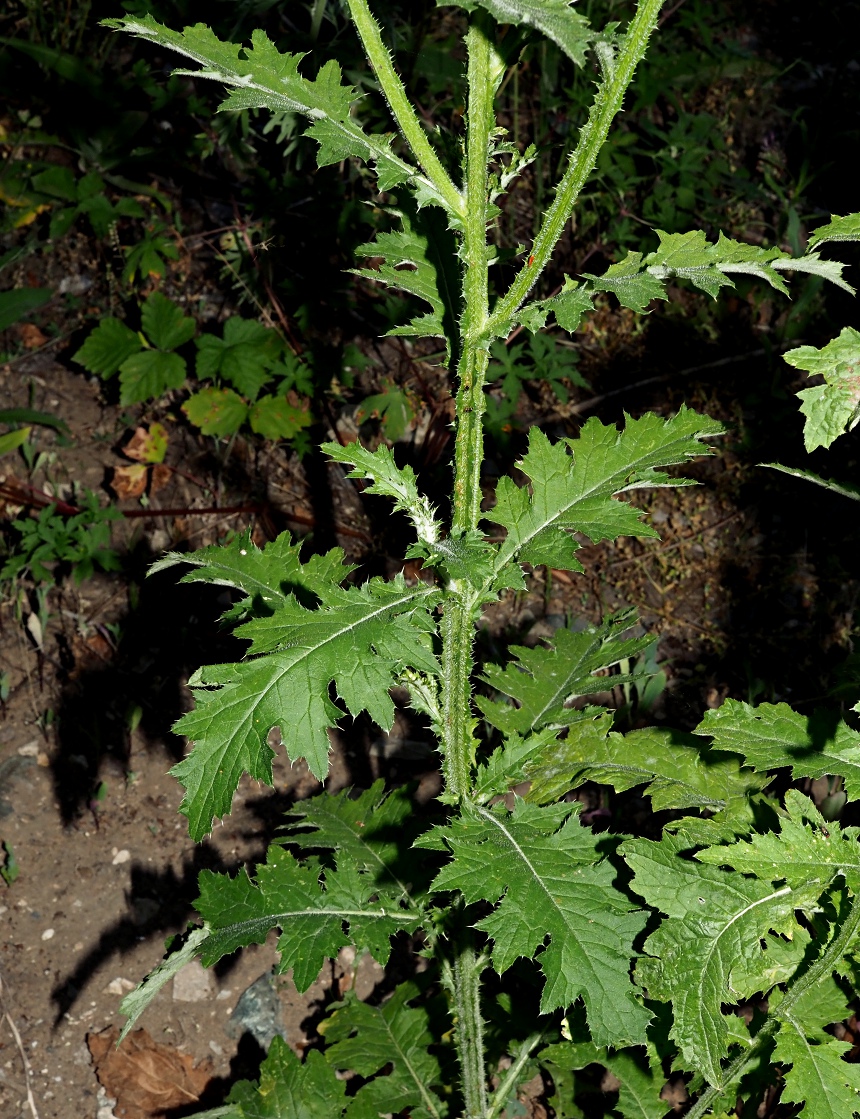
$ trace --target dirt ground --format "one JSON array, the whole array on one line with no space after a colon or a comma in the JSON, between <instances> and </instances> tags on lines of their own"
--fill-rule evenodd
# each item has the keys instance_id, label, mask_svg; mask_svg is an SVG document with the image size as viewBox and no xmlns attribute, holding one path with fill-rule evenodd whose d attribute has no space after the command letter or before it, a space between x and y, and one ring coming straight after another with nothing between
<instances>
[{"instance_id":1,"label":"dirt ground","mask_svg":"<svg viewBox=\"0 0 860 1119\"><path fill-rule=\"evenodd\" d=\"M0 407L25 406L52 411L69 425L68 446L49 429L39 429L40 465L29 479L6 468L5 485L25 485L70 502L78 485L104 492L137 425L159 419L170 431L166 481L145 510L131 497L118 505L139 515L117 524L113 540L125 558L122 574L99 574L77 586L68 578L47 596L47 629L36 628L37 595L24 585L0 606L0 669L8 674L9 694L0 718L0 838L19 866L16 880L0 887L0 1115L47 1119L148 1115L100 1086L91 1050L99 1033L122 1024L120 1000L163 956L165 939L186 929L201 868L235 871L258 862L289 804L320 789L302 764L291 768L279 757L275 793L243 782L233 813L203 845L192 844L177 810L182 790L167 773L186 747L169 729L189 703L184 683L198 665L237 657L242 648L216 625L227 598L214 587L179 586L172 570L146 580L146 565L167 548L196 548L250 525L259 544L285 528L314 534L315 547L339 544L364 572L391 574L402 565L397 525L377 499L369 499L337 468L303 462L276 446L235 442L228 457L184 426L168 399L155 411L122 411L100 385L58 358L25 354L0 370ZM809 702L825 693L851 648L856 588L854 532L829 523L834 506L791 480L763 481L750 464L750 422L733 402L743 398L735 381L721 395L700 385L660 386L658 395L608 399L600 418L619 419L621 408L673 410L685 398L734 425L718 457L691 467L701 486L640 495L663 540L582 549L586 575L535 572L528 590L490 608L478 635L481 657L502 659L506 642L536 643L562 624L594 619L623 604L637 605L646 628L658 634L667 687L642 718L690 726L728 695ZM344 959L301 997L287 976L269 980L276 954L269 943L238 953L210 976L193 964L162 991L139 1023L148 1060L168 1061L170 1076L192 1078L167 1113L176 1116L221 1103L233 1079L255 1075L273 1029L301 1050L322 1010L350 981L368 993L379 978L371 967ZM333 769L327 788L366 787L376 777L419 779L419 797L433 797L439 780L420 727L404 712L388 737L361 720L333 736ZM573 434L582 417L560 414L554 402L524 399L523 407L552 434ZM346 406L333 419L344 437L355 431ZM415 426L425 440L437 414L429 408ZM613 393L611 368L600 387ZM625 697L607 692L606 702L622 704ZM629 350L623 375L632 380Z\"/></svg>"}]
</instances>

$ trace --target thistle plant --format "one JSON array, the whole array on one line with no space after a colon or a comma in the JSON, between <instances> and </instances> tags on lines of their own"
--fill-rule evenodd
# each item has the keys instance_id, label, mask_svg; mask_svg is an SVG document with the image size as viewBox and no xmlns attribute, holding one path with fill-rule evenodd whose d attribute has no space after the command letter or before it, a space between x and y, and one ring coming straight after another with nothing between
<instances>
[{"instance_id":1,"label":"thistle plant","mask_svg":"<svg viewBox=\"0 0 860 1119\"><path fill-rule=\"evenodd\" d=\"M467 93L462 167L449 168L410 100L366 0L346 2L396 129L385 136L361 128L361 102L336 65L282 53L259 31L246 46L221 42L202 24L178 33L140 16L108 22L198 63L195 73L228 86L225 110L262 108L307 116L321 166L355 158L368 164L399 225L360 250L382 264L360 274L413 295L427 306L393 334L444 339L457 403L450 517L440 515L390 450L328 444L323 449L407 517L427 580L356 580L340 549L305 559L286 534L259 550L247 534L226 545L161 559L155 568L189 565L183 579L234 587L241 596L226 616L249 648L238 663L201 667L190 681L197 706L177 724L194 748L173 770L186 789L181 809L198 841L227 812L242 774L272 784L273 728L291 762L303 758L321 783L329 771L330 729L364 711L385 730L394 724L393 687L405 690L437 742L443 789L431 811L418 810L409 787L321 794L294 806L285 832L252 875L200 874L199 924L123 1004L131 1025L163 984L192 957L208 965L278 929L280 965L304 991L345 945L387 964L394 940L428 961L408 980L363 1003L350 993L333 1008L303 1061L276 1037L257 1084L238 1084L217 1115L234 1117L379 1116L485 1119L515 1113L517 1089L541 1071L554 1115L608 1114L657 1119L673 1110L661 1094L668 1077L686 1075L691 1115L754 1113L766 1086L781 1072L784 1100L803 1104L805 1119L845 1119L860 1107L860 1071L826 1027L847 1017L860 916L859 831L826 821L801 793L768 794L769 773L789 766L792 778L839 776L849 797L860 792L860 735L837 717L803 718L785 705L724 704L690 736L653 728L617 733L610 711L587 700L605 686L600 670L631 664L648 645L628 610L578 632L562 629L544 646L512 649L507 665L477 664L474 631L487 605L524 587L533 567L582 572L579 543L658 535L624 495L643 488L690 484L675 468L708 451L721 425L684 407L669 419L648 413L617 428L590 418L577 437L555 441L533 429L518 467L523 483L503 477L487 502L482 484L485 384L492 345L520 326L537 333L551 321L574 333L602 291L639 313L681 281L715 297L740 274L787 293L788 273L815 273L849 290L839 263L820 257L815 244L857 238L856 214L819 229L802 257L703 233L663 234L651 254L630 252L601 275L568 276L557 296L538 296L543 275L657 26L662 0L639 0L630 23L596 29L565 0L466 0ZM597 92L548 209L507 290L490 290L496 204L533 156L496 124L493 98L516 55L502 46L537 32L594 72ZM664 823L657 839L591 831L571 794L588 780L621 791L640 787ZM502 38L495 20L520 27ZM617 1088L600 1094L605 1069Z\"/></svg>"}]
</instances>

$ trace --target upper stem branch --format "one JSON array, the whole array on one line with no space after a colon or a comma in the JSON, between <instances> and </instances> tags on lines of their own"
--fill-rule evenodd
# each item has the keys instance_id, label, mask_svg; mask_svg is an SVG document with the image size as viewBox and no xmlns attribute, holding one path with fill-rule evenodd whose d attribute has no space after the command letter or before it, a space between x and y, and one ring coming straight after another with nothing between
<instances>
[{"instance_id":1,"label":"upper stem branch","mask_svg":"<svg viewBox=\"0 0 860 1119\"><path fill-rule=\"evenodd\" d=\"M489 312L487 244L488 165L490 136L494 123L493 104L494 84L491 73L491 43L482 17L471 22L466 39L468 54L468 96L466 159L466 212L463 225L464 305L461 326L462 339L457 404L453 529L462 533L477 527L481 503L480 472L483 459L483 441L484 381L489 358L485 338Z\"/></svg>"},{"instance_id":2,"label":"upper stem branch","mask_svg":"<svg viewBox=\"0 0 860 1119\"><path fill-rule=\"evenodd\" d=\"M640 0L636 13L628 28L614 64L604 76L575 150L532 247L527 263L522 266L505 296L500 300L487 324L490 336L507 332L509 324L546 266L570 216L581 190L593 169L613 121L621 107L624 95L645 52L664 0Z\"/></svg>"},{"instance_id":3,"label":"upper stem branch","mask_svg":"<svg viewBox=\"0 0 860 1119\"><path fill-rule=\"evenodd\" d=\"M447 207L461 218L464 210L464 198L454 184L429 141L395 69L390 55L383 42L379 25L370 11L366 0L348 0L349 9L368 57L393 115L414 156Z\"/></svg>"}]
</instances>

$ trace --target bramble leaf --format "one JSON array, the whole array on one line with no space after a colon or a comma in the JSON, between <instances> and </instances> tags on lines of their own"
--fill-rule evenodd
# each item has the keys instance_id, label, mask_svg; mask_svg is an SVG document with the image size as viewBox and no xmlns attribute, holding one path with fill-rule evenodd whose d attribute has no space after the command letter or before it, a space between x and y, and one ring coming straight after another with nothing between
<instances>
[{"instance_id":1,"label":"bramble leaf","mask_svg":"<svg viewBox=\"0 0 860 1119\"><path fill-rule=\"evenodd\" d=\"M852 729L834 712L822 709L807 717L795 712L786 704L762 704L757 707L728 698L721 707L707 712L694 733L713 737L713 749L740 754L748 765L762 772L791 766L793 778L806 777L841 776L850 799L860 795L860 734Z\"/></svg>"},{"instance_id":2,"label":"bramble leaf","mask_svg":"<svg viewBox=\"0 0 860 1119\"><path fill-rule=\"evenodd\" d=\"M590 28L588 19L573 10L574 0L456 0L456 6L472 12L479 7L489 12L499 23L514 25L528 25L539 31L556 44L577 65L584 66L587 49L596 36ZM451 6L451 0L437 0L437 6Z\"/></svg>"},{"instance_id":3,"label":"bramble leaf","mask_svg":"<svg viewBox=\"0 0 860 1119\"><path fill-rule=\"evenodd\" d=\"M623 432L592 417L583 427L578 438L551 444L545 435L534 427L529 434L529 450L518 466L532 480L532 493L507 478L502 478L497 486L495 507L484 515L487 520L507 528L507 537L499 549L498 570L511 560L582 571L575 554L579 546L568 533L581 532L594 542L624 535L655 537L658 533L642 521L643 513L624 502L614 500L615 494L650 486L676 486L693 484L685 478L670 477L656 468L686 462L692 457L711 453L701 440L721 434L722 425L683 407L676 416L665 420L651 413L636 419L628 418Z\"/></svg>"},{"instance_id":4,"label":"bramble leaf","mask_svg":"<svg viewBox=\"0 0 860 1119\"><path fill-rule=\"evenodd\" d=\"M308 409L291 404L286 397L267 394L259 398L249 409L249 422L252 430L267 439L273 440L293 438L298 432L312 423L313 417Z\"/></svg>"},{"instance_id":5,"label":"bramble leaf","mask_svg":"<svg viewBox=\"0 0 860 1119\"><path fill-rule=\"evenodd\" d=\"M263 386L273 377L270 371L275 361L272 343L277 337L274 332L256 321L233 316L224 323L222 339L211 333L202 334L196 341L198 351L196 361L196 373L199 378L223 377L240 393L251 400L255 399Z\"/></svg>"},{"instance_id":6,"label":"bramble leaf","mask_svg":"<svg viewBox=\"0 0 860 1119\"><path fill-rule=\"evenodd\" d=\"M123 363L120 369L120 403L125 404L140 403L159 398L168 390L181 388L185 382L186 372L186 361L181 355L156 349L145 349L128 357Z\"/></svg>"},{"instance_id":7,"label":"bramble leaf","mask_svg":"<svg viewBox=\"0 0 860 1119\"><path fill-rule=\"evenodd\" d=\"M636 972L649 997L672 1003L673 1023L670 1035L680 1048L685 1067L700 1071L710 1083L720 1085L722 1078L720 1062L727 1056L732 1033L721 1005L737 1003L744 993L735 987L734 970L760 973L762 991L769 961L762 942L771 931L790 937L796 928L795 910L813 907L828 882L817 878L796 887L780 886L735 874L681 857L689 841L666 834L661 841L633 840L623 844L622 853L635 874L631 888L667 917L645 943L645 951L657 959L641 961ZM790 859L790 848L786 845L785 858Z\"/></svg>"},{"instance_id":8,"label":"bramble leaf","mask_svg":"<svg viewBox=\"0 0 860 1119\"><path fill-rule=\"evenodd\" d=\"M278 113L300 113L313 121L307 133L319 143L318 166L339 162L351 156L376 162L378 174L385 180L385 189L414 177L421 178L415 169L393 153L390 137L366 134L349 112L357 97L352 86L343 85L340 66L332 60L324 64L314 80L305 79L297 72L302 54L280 53L263 31L253 31L250 46L242 46L222 41L204 24L187 27L181 32L173 31L148 16L105 20L103 25L127 32L172 50L200 64L202 70L174 72L213 79L233 88L220 107L223 111L263 107ZM427 193L442 204L432 187L424 181Z\"/></svg>"},{"instance_id":9,"label":"bramble leaf","mask_svg":"<svg viewBox=\"0 0 860 1119\"><path fill-rule=\"evenodd\" d=\"M804 427L804 440L807 451L812 451L821 446L829 447L837 437L854 427L860 416L860 332L850 327L845 327L836 338L820 349L810 346L801 346L783 355L785 361L794 367L824 378L825 384L804 389L797 393L802 402L800 411L807 417Z\"/></svg>"},{"instance_id":10,"label":"bramble leaf","mask_svg":"<svg viewBox=\"0 0 860 1119\"><path fill-rule=\"evenodd\" d=\"M443 839L453 857L434 880L435 890L459 889L468 903L483 901L499 903L494 913L476 924L493 939L492 962L499 974L505 971L520 957L530 958L535 954L546 979L540 1012L569 1007L580 995L585 1003L591 1035L598 1046L642 1042L650 1015L639 1001L629 975L634 939L644 926L645 914L635 911L628 898L613 886L616 871L597 850L601 839L578 822L579 803L539 808L516 797L513 813L500 806L491 809L467 805L459 819L430 833L430 841L418 840L419 846Z\"/></svg>"},{"instance_id":11,"label":"bramble leaf","mask_svg":"<svg viewBox=\"0 0 860 1119\"><path fill-rule=\"evenodd\" d=\"M346 1083L338 1078L319 1050L309 1050L301 1062L283 1038L277 1035L273 1039L266 1058L260 1067L260 1083L256 1085L248 1081L241 1081L233 1086L228 1097L228 1107L216 1109L220 1119L340 1119L346 1105Z\"/></svg>"},{"instance_id":12,"label":"bramble leaf","mask_svg":"<svg viewBox=\"0 0 860 1119\"><path fill-rule=\"evenodd\" d=\"M419 540L433 545L438 539L439 528L434 509L427 498L419 493L415 473L411 466L397 467L392 451L383 444L374 452L367 451L357 441L344 446L332 442L322 444L320 449L335 461L354 465L347 477L371 479L371 483L364 492L391 497L394 501L394 508L405 512L413 523Z\"/></svg>"},{"instance_id":13,"label":"bramble leaf","mask_svg":"<svg viewBox=\"0 0 860 1119\"><path fill-rule=\"evenodd\" d=\"M247 418L248 412L248 403L232 389L218 388L208 386L191 395L182 406L182 410L192 424L199 428L204 435L220 436L231 435L238 431Z\"/></svg>"},{"instance_id":14,"label":"bramble leaf","mask_svg":"<svg viewBox=\"0 0 860 1119\"><path fill-rule=\"evenodd\" d=\"M853 213L843 217L833 215L830 222L811 231L809 237L809 250L815 249L821 244L832 242L841 242L860 241L860 213Z\"/></svg>"},{"instance_id":15,"label":"bramble leaf","mask_svg":"<svg viewBox=\"0 0 860 1119\"><path fill-rule=\"evenodd\" d=\"M72 359L82 365L88 372L96 374L105 379L114 375L126 360L143 349L143 343L138 335L118 319L110 317L102 320L96 328L87 337Z\"/></svg>"},{"instance_id":16,"label":"bramble leaf","mask_svg":"<svg viewBox=\"0 0 860 1119\"><path fill-rule=\"evenodd\" d=\"M593 675L625 659L634 657L656 641L652 636L625 636L636 623L635 611L627 610L606 619L603 623L580 632L559 628L552 637L554 648L512 646L510 650L514 660L504 669L491 665L486 666L483 680L496 690L513 698L518 705L476 697L476 703L492 724L506 733L528 734L548 725L560 727L582 718L583 712L565 705L573 698L606 690L610 680L612 685L631 681L634 677L628 674L610 677Z\"/></svg>"},{"instance_id":17,"label":"bramble leaf","mask_svg":"<svg viewBox=\"0 0 860 1119\"><path fill-rule=\"evenodd\" d=\"M184 316L180 308L170 300L157 291L151 294L144 304L141 313L141 321L143 331L152 344L163 351L171 351L191 340L196 331L196 324L193 318Z\"/></svg>"},{"instance_id":18,"label":"bramble leaf","mask_svg":"<svg viewBox=\"0 0 860 1119\"><path fill-rule=\"evenodd\" d=\"M393 724L394 706L388 692L398 674L407 666L435 673L437 666L431 650L421 641L435 626L428 612L435 606L436 592L427 586L409 588L401 578L389 583L375 579L360 587L328 590L325 605L314 612L290 597L269 617L256 618L240 627L237 635L252 640L251 654L268 653L236 664L205 666L190 679L197 707L177 723L177 730L196 742L193 752L171 770L188 789L179 810L188 816L190 833L198 839L208 832L213 817L227 813L242 772L271 785L273 752L266 739L272 727L280 727L281 739L291 761L304 756L313 774L322 781L328 772L329 730L345 713L328 697L331 683L353 717L365 710L386 730Z\"/></svg>"},{"instance_id":19,"label":"bramble leaf","mask_svg":"<svg viewBox=\"0 0 860 1119\"><path fill-rule=\"evenodd\" d=\"M416 909L403 907L396 892L388 892L347 858L339 859L337 867L321 871L315 860L302 863L281 847L269 848L265 865L258 866L253 879L243 870L234 877L203 870L199 877L200 895L194 905L208 926L209 936L202 941L200 953L203 966L211 966L240 947L263 943L272 928L281 929L279 971L291 969L298 991L304 991L316 980L327 959L334 959L342 947L353 943L359 950L367 949L380 964L385 965L391 952L390 938L399 931L416 929L423 915Z\"/></svg>"},{"instance_id":20,"label":"bramble leaf","mask_svg":"<svg viewBox=\"0 0 860 1119\"><path fill-rule=\"evenodd\" d=\"M416 1119L439 1119L448 1114L448 1107L433 1089L441 1087L442 1078L438 1060L430 1050L434 1040L429 1028L429 1016L425 1006L411 1007L407 1004L418 996L415 984L405 983L398 986L392 996L378 1007L359 1001L352 993L319 1028L329 1045L324 1056L330 1065L339 1070L348 1070L371 1079L359 1089L349 1106L348 1119L377 1119L381 1115L395 1115L407 1111ZM388 1074L378 1075L387 1066L391 1066Z\"/></svg>"}]
</instances>

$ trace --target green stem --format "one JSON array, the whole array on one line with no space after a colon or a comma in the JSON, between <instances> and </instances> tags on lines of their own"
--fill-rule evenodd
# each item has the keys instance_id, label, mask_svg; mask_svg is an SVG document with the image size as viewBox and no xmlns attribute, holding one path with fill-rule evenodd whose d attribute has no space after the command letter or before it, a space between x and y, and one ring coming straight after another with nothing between
<instances>
[{"instance_id":1,"label":"green stem","mask_svg":"<svg viewBox=\"0 0 860 1119\"><path fill-rule=\"evenodd\" d=\"M391 57L383 42L379 25L370 11L366 0L348 0L349 9L369 60L393 115L414 156L448 209L458 216L463 216L464 199L454 184L429 141L393 65Z\"/></svg>"},{"instance_id":2,"label":"green stem","mask_svg":"<svg viewBox=\"0 0 860 1119\"><path fill-rule=\"evenodd\" d=\"M453 966L454 1007L456 1016L456 1046L461 1067L464 1099L463 1119L486 1119L488 1105L484 1056L483 1022L480 1004L480 975L483 965L476 955L469 930L463 929L460 935L460 945Z\"/></svg>"},{"instance_id":3,"label":"green stem","mask_svg":"<svg viewBox=\"0 0 860 1119\"><path fill-rule=\"evenodd\" d=\"M471 704L471 676L473 664L474 618L475 607L472 595L462 593L462 587L450 586L446 598L442 623L442 687L441 691L443 774L447 799L462 803L470 794L475 745L473 735L474 721Z\"/></svg>"},{"instance_id":4,"label":"green stem","mask_svg":"<svg viewBox=\"0 0 860 1119\"><path fill-rule=\"evenodd\" d=\"M860 929L860 892L851 901L848 913L838 932L819 958L806 973L793 983L782 1001L769 1015L768 1020L755 1036L749 1048L742 1052L726 1069L721 1085L708 1087L686 1114L685 1119L700 1119L707 1114L716 1100L729 1088L740 1080L748 1066L756 1059L765 1042L771 1038L782 1024L790 1020L792 1009L809 990L832 974L843 957Z\"/></svg>"},{"instance_id":5,"label":"green stem","mask_svg":"<svg viewBox=\"0 0 860 1119\"><path fill-rule=\"evenodd\" d=\"M455 532L464 533L477 527L482 496L480 477L483 454L482 418L485 405L484 383L489 357L485 340L489 309L487 248L488 157L491 131L494 125L491 67L491 42L482 19L475 19L467 32L469 98L468 103L466 153L466 212L463 225L464 305L461 327L462 340L457 401L453 527Z\"/></svg>"},{"instance_id":6,"label":"green stem","mask_svg":"<svg viewBox=\"0 0 860 1119\"><path fill-rule=\"evenodd\" d=\"M518 1085L523 1069L535 1048L540 1044L544 1037L544 1031L538 1031L529 1036L521 1045L511 1065L494 1094L485 1119L496 1119L505 1106L511 1094Z\"/></svg>"},{"instance_id":7,"label":"green stem","mask_svg":"<svg viewBox=\"0 0 860 1119\"><path fill-rule=\"evenodd\" d=\"M604 76L575 150L531 249L527 263L522 266L505 296L497 305L487 324L487 333L491 337L506 333L513 318L546 266L570 216L581 190L593 169L613 121L619 111L637 65L644 55L664 0L640 0L636 13L629 26L611 71Z\"/></svg>"},{"instance_id":8,"label":"green stem","mask_svg":"<svg viewBox=\"0 0 860 1119\"><path fill-rule=\"evenodd\" d=\"M494 125L493 98L495 88L492 45L485 18L480 13L471 21L466 40L468 55L468 97L462 257L464 264L456 440L452 531L460 535L477 528L481 502L480 476L483 453L484 382L488 359L484 335L489 311L487 237L488 163L491 132ZM442 628L442 748L446 799L462 804L470 796L475 747L471 692L476 594L469 586L452 580L447 589ZM451 973L456 1028L455 1039L461 1073L466 1119L485 1119L488 1105L480 993L482 962L476 957L471 930L461 921Z\"/></svg>"}]
</instances>

